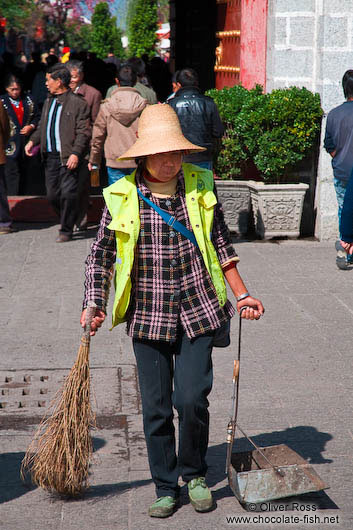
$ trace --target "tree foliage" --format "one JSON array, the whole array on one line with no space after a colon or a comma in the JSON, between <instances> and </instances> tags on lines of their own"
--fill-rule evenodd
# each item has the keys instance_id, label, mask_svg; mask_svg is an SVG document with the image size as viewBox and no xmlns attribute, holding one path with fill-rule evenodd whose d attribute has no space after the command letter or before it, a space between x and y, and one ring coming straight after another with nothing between
<instances>
[{"instance_id":1,"label":"tree foliage","mask_svg":"<svg viewBox=\"0 0 353 530\"><path fill-rule=\"evenodd\" d=\"M88 49L89 27L82 22L82 16L86 10L92 11L97 1L97 0L64 0L0 0L0 16L5 17L7 22L6 29L12 29L16 33L22 35L27 35L35 40L44 42L49 46L57 44L60 40L64 40L67 45L76 49ZM121 46L118 38L118 42L117 47ZM110 3L114 0L107 0Z\"/></svg>"},{"instance_id":2,"label":"tree foliage","mask_svg":"<svg viewBox=\"0 0 353 530\"><path fill-rule=\"evenodd\" d=\"M117 27L116 21L116 17L111 16L109 9L108 3L102 2L97 4L94 10L91 21L92 22L92 26L90 34L90 50L96 53L99 58L105 58L110 51L120 58L124 56L124 52L121 40L122 34L121 29Z\"/></svg>"},{"instance_id":3,"label":"tree foliage","mask_svg":"<svg viewBox=\"0 0 353 530\"><path fill-rule=\"evenodd\" d=\"M150 57L155 56L155 47L157 39L156 34L158 27L158 8L156 0L130 0L128 11L127 24L127 29L129 44L129 55L140 57L144 54L146 54Z\"/></svg>"},{"instance_id":4,"label":"tree foliage","mask_svg":"<svg viewBox=\"0 0 353 530\"><path fill-rule=\"evenodd\" d=\"M6 25L7 29L12 29L19 33L24 33L26 28L26 24L31 15L36 8L35 2L32 0L1 0L0 7L0 16L6 18Z\"/></svg>"},{"instance_id":5,"label":"tree foliage","mask_svg":"<svg viewBox=\"0 0 353 530\"><path fill-rule=\"evenodd\" d=\"M88 51L90 48L90 42L91 26L88 24L82 23L80 19L74 18L69 18L65 23L64 29L65 33L65 44L75 51Z\"/></svg>"}]
</instances>

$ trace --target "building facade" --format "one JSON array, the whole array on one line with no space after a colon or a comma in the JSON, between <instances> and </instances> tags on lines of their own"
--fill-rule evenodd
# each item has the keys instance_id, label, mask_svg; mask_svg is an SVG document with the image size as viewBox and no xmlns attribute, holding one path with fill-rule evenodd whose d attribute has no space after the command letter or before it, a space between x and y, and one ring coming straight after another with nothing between
<instances>
[{"instance_id":1,"label":"building facade","mask_svg":"<svg viewBox=\"0 0 353 530\"><path fill-rule=\"evenodd\" d=\"M303 87L320 94L322 106L325 114L344 100L341 82L345 70L353 69L353 0L207 0L174 0L171 4L171 34L172 44L171 55L176 69L186 65L195 67L200 73L202 88L230 86L240 83L247 88L251 88L257 83L262 84L267 92L275 88L294 86ZM331 158L322 148L321 138L320 152L313 190L313 213L315 220L314 235L321 240L333 240L337 238L337 206L333 184ZM322 125L322 137L325 129L325 116Z\"/></svg>"}]
</instances>

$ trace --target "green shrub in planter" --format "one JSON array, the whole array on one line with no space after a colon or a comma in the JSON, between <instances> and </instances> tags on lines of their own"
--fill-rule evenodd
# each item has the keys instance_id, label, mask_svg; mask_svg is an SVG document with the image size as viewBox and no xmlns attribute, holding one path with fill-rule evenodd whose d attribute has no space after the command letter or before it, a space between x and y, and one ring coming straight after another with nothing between
<instances>
[{"instance_id":1,"label":"green shrub in planter","mask_svg":"<svg viewBox=\"0 0 353 530\"><path fill-rule=\"evenodd\" d=\"M267 95L263 93L262 87L258 86L251 90L247 90L240 86L219 90L212 90L207 93L216 101L221 117L226 126L226 132L222 141L222 147L216 163L216 172L222 179L234 179L246 177L246 172L249 165L254 164L265 182L271 183L288 182L290 171L294 165L303 159L314 145L320 130L322 113L319 94L315 94L304 88L293 87L275 90Z\"/></svg>"},{"instance_id":2,"label":"green shrub in planter","mask_svg":"<svg viewBox=\"0 0 353 530\"><path fill-rule=\"evenodd\" d=\"M222 149L215 163L215 169L218 176L223 179L231 179L235 180L244 178L247 173L248 167L251 162L251 156L246 144L252 141L252 134L246 135L243 120L247 119L245 114L241 114L243 106L248 102L258 101L258 105L263 104L263 94L262 87L258 85L253 89L249 91L240 85L236 85L232 87L226 87L221 90L213 89L208 91L206 94L213 98L217 105L223 122L226 128L222 141ZM255 114L253 115L254 120L256 124Z\"/></svg>"}]
</instances>

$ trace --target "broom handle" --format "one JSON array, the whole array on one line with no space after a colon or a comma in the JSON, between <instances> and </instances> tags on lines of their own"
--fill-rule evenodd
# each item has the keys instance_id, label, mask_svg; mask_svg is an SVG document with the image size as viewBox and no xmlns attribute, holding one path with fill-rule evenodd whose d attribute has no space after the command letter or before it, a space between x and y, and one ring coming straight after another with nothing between
<instances>
[{"instance_id":1,"label":"broom handle","mask_svg":"<svg viewBox=\"0 0 353 530\"><path fill-rule=\"evenodd\" d=\"M87 340L89 341L90 339L91 324L96 312L97 306L94 301L89 301L86 309L85 322L84 334L83 337Z\"/></svg>"}]
</instances>

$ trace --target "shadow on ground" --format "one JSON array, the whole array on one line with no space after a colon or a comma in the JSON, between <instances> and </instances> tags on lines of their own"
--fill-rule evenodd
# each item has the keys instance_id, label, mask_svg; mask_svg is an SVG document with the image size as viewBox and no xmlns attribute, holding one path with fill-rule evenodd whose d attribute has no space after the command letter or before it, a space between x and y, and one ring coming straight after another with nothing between
<instances>
[{"instance_id":1,"label":"shadow on ground","mask_svg":"<svg viewBox=\"0 0 353 530\"><path fill-rule=\"evenodd\" d=\"M325 450L325 446L328 441L332 439L332 435L328 433L318 431L315 427L309 426L296 426L298 427L288 428L282 431L275 431L254 436L252 438L256 445L260 447L268 447L274 445L285 444L303 458L310 464L315 464L332 463L332 459L326 459L322 454ZM207 483L213 490L214 497L215 501L228 497L234 496L228 485L217 490L213 487L226 478L225 465L226 467L226 443L213 446L208 448L207 459L209 466L207 477ZM309 493L287 499L282 499L279 501L271 501L272 504L278 502L282 504L298 502L300 504L315 504L318 509L338 509L338 507L323 490L318 492ZM233 452L242 452L253 450L253 445L244 437L234 439ZM235 496L233 501L238 502Z\"/></svg>"},{"instance_id":2,"label":"shadow on ground","mask_svg":"<svg viewBox=\"0 0 353 530\"><path fill-rule=\"evenodd\" d=\"M8 453L0 454L0 467L1 471L0 480L0 504L7 502L20 497L36 487L27 482L23 482L20 475L20 471L21 463L25 455L24 451L15 453Z\"/></svg>"}]
</instances>

